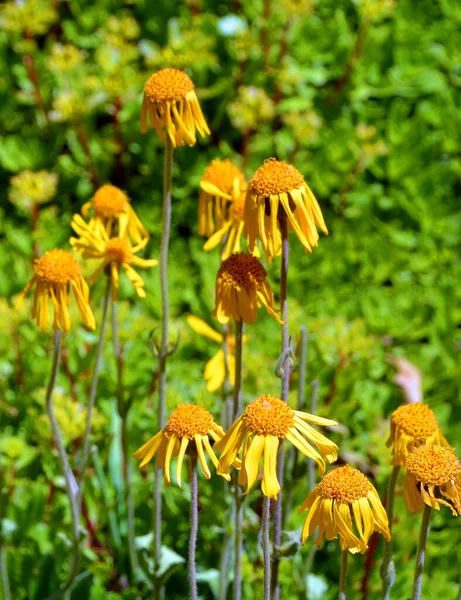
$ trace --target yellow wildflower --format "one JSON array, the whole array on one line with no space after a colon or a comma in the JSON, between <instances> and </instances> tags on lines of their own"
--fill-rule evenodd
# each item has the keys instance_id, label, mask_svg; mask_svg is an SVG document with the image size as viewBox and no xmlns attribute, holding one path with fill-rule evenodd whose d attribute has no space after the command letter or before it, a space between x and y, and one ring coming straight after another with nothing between
<instances>
[{"instance_id":1,"label":"yellow wildflower","mask_svg":"<svg viewBox=\"0 0 461 600\"><path fill-rule=\"evenodd\" d=\"M243 413L234 423L224 436L214 447L222 452L217 472L226 476L240 451L242 451L242 464L238 479L239 484L246 487L246 494L252 488L258 476L260 460L264 453L264 463L262 485L263 494L276 500L281 486L276 474L277 455L281 441L285 439L291 443L304 455L315 460L323 473L325 469L325 459L329 462L334 462L337 458L338 446L313 428L308 423L324 426L336 426L337 422L291 409L285 402L268 394L264 394L248 405ZM317 447L318 451L313 446Z\"/></svg>"}]
</instances>

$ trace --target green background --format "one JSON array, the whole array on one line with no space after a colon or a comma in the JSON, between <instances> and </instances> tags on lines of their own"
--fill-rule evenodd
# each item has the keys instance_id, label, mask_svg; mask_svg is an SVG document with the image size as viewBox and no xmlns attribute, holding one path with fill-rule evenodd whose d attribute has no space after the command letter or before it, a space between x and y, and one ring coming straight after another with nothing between
<instances>
[{"instance_id":1,"label":"green background","mask_svg":"<svg viewBox=\"0 0 461 600\"><path fill-rule=\"evenodd\" d=\"M221 395L207 393L202 376L204 366L218 349L187 327L186 316L193 313L218 328L211 316L218 253L205 253L197 233L197 209L200 177L211 158L231 158L249 176L270 155L289 161L301 171L319 201L329 229L312 254L306 254L293 234L289 283L290 331L296 343L301 325L308 326L307 382L319 381L318 413L341 422L341 432L328 434L340 447L340 461L359 467L370 476L383 498L389 471L390 451L385 447L390 413L403 402L388 355L405 356L422 370L424 399L431 405L450 444L459 445L461 310L460 262L461 8L457 0L276 1L271 0L154 2L27 0L22 8L10 1L1 6L0 109L0 265L1 273L0 446L3 471L3 531L13 598L38 600L57 589L67 574L70 543L70 513L44 410L44 392L51 363L51 334L39 332L26 307L14 313L12 297L21 291L32 274L33 249L68 248L71 215L89 200L98 185L108 181L125 189L152 237L144 256L159 257L163 147L153 131L140 135L140 110L144 81L157 69L168 66L183 68L192 77L212 134L192 148L179 148L174 157L173 226L169 264L173 331L181 334L179 347L169 363L168 412L180 401L203 402L219 420ZM85 523L81 578L71 598L110 599L148 597L147 585L131 577L126 550L126 522L120 464L120 428L115 403L116 372L108 334L94 429L95 456L86 486L88 519ZM148 297L141 301L121 277L120 327L123 346L126 395L133 401L129 416L129 446L133 451L156 432L155 360L149 348L149 334L157 335L160 313L158 268L144 272ZM337 541L327 542L316 554L310 575L305 572L311 544L298 548L303 517L295 511L309 490L303 460L298 469L288 474L283 488L292 494L281 573L283 599L336 597L340 553ZM78 417L87 400L97 335L75 326L65 339L65 359L55 399L69 452L75 458L83 432ZM215 475L208 481L200 477L199 592L202 598L218 598L220 561L225 530L229 525L230 492ZM461 524L442 506L430 533L423 598L456 598L459 584ZM171 550L164 565L168 598L187 598L188 484L181 489L173 486L165 492L163 544ZM280 347L279 327L262 309L244 350L244 402L264 393L278 394L279 382L272 373ZM420 517L407 512L399 479L394 536L397 577L392 597L409 598ZM32 234L30 210L12 202L11 177L24 170L56 172L60 180L53 200L41 207L39 221ZM261 503L259 487L248 495L245 512L244 599L261 598L262 558L257 538ZM149 570L152 468L139 475L132 460L137 542L142 568ZM356 556L350 559L349 599L380 597L381 537L371 558ZM101 281L92 288L92 304L99 321L103 285ZM279 263L276 259L267 271L277 297ZM292 380L292 406L297 402L298 373Z\"/></svg>"}]
</instances>

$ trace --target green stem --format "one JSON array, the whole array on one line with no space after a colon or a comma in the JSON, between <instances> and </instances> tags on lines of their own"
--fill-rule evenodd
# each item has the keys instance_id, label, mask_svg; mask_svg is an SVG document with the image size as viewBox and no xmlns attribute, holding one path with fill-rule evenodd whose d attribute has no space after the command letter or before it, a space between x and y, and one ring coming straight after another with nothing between
<instances>
[{"instance_id":1,"label":"green stem","mask_svg":"<svg viewBox=\"0 0 461 600\"><path fill-rule=\"evenodd\" d=\"M261 526L262 532L263 559L264 565L263 597L263 600L271 600L271 559L270 536L271 513L270 508L270 498L266 496L263 496L263 505Z\"/></svg>"},{"instance_id":2,"label":"green stem","mask_svg":"<svg viewBox=\"0 0 461 600\"><path fill-rule=\"evenodd\" d=\"M188 572L189 576L190 600L197 600L196 560L196 550L198 530L198 487L197 464L197 456L191 454L190 459L190 488L191 492L190 515L190 527Z\"/></svg>"},{"instance_id":3,"label":"green stem","mask_svg":"<svg viewBox=\"0 0 461 600\"><path fill-rule=\"evenodd\" d=\"M305 403L305 387L306 377L307 355L307 330L305 325L302 325L300 329L300 336L301 340L300 347L299 370L299 382L298 391L297 410L302 411ZM286 520L291 513L294 484L295 482L298 469L298 451L294 446L290 446L288 459L287 462L287 471L291 472L291 477L289 477L285 502L285 518ZM311 463L314 461L309 461L309 467ZM290 464L292 468L288 468Z\"/></svg>"},{"instance_id":4,"label":"green stem","mask_svg":"<svg viewBox=\"0 0 461 600\"><path fill-rule=\"evenodd\" d=\"M166 135L166 140L164 160L162 232L160 255L160 274L162 309L162 335L159 356L159 395L157 411L157 426L160 431L164 425L167 382L166 377L166 364L168 353L169 316L168 277L168 257L171 223L172 172L173 156L173 148L170 138ZM153 549L154 569L156 573L159 571L161 558L161 525L162 505L161 482L161 471L155 466L154 477L153 502ZM162 586L159 581L155 581L153 597L158 600L162 597Z\"/></svg>"},{"instance_id":5,"label":"green stem","mask_svg":"<svg viewBox=\"0 0 461 600\"><path fill-rule=\"evenodd\" d=\"M105 293L103 303L103 310L102 319L97 347L95 363L92 378L88 403L86 425L83 444L83 451L81 461L78 469L80 486L78 502L79 508L80 506L83 494L83 480L84 474L88 461L90 450L90 442L92 419L93 411L96 398L99 375L102 359L105 334L107 323L108 309L111 286L111 278L107 277Z\"/></svg>"},{"instance_id":6,"label":"green stem","mask_svg":"<svg viewBox=\"0 0 461 600\"><path fill-rule=\"evenodd\" d=\"M282 371L281 400L288 402L289 387L291 370L290 342L288 316L288 301L287 290L289 259L289 251L288 224L286 214L282 211L279 215L279 223L282 241L281 273L280 278L280 293L281 313L283 324L281 327L282 341L281 348L281 355L285 357L280 366ZM278 581L278 576L280 561L280 550L283 520L283 507L282 502L283 498L284 452L284 446L282 442L277 459L277 477L280 483L281 488L275 505L274 516L274 529L272 575L272 591L274 600L280 600L280 589Z\"/></svg>"},{"instance_id":7,"label":"green stem","mask_svg":"<svg viewBox=\"0 0 461 600\"><path fill-rule=\"evenodd\" d=\"M347 578L348 556L348 550L343 550L341 557L341 565L339 585L339 600L346 600Z\"/></svg>"},{"instance_id":8,"label":"green stem","mask_svg":"<svg viewBox=\"0 0 461 600\"><path fill-rule=\"evenodd\" d=\"M224 535L224 539L221 547L220 568L220 589L219 596L220 600L227 600L227 594L229 579L229 569L234 546L234 537L232 533L234 529L233 525L236 521L236 502L233 500L231 511L230 520L227 511L224 515L223 523ZM228 360L229 352L228 344L229 324L222 324L222 334L223 338L222 345L225 369L225 378L224 383L221 389L221 425L225 431L230 427L231 423L230 416L232 412L232 406L233 400L229 378ZM224 491L228 491L228 483L223 479Z\"/></svg>"},{"instance_id":9,"label":"green stem","mask_svg":"<svg viewBox=\"0 0 461 600\"><path fill-rule=\"evenodd\" d=\"M383 600L389 600L392 586L395 580L395 566L392 557L392 540L384 541L383 561L381 567L381 576L383 584ZM386 500L386 507L389 523L389 528L391 534L392 532L394 506L395 490L400 468L399 466L394 466L389 479Z\"/></svg>"},{"instance_id":10,"label":"green stem","mask_svg":"<svg viewBox=\"0 0 461 600\"><path fill-rule=\"evenodd\" d=\"M4 600L11 600L11 596L6 559L6 555L2 531L2 522L4 517L6 517L6 501L2 500L8 496L2 492L5 484L1 453L0 455L0 577Z\"/></svg>"},{"instance_id":11,"label":"green stem","mask_svg":"<svg viewBox=\"0 0 461 600\"><path fill-rule=\"evenodd\" d=\"M79 544L79 514L78 497L79 495L77 485L69 463L58 422L54 414L53 401L53 393L60 365L61 355L62 331L57 329L54 336L54 349L51 373L46 393L46 407L52 430L53 437L58 453L66 485L66 490L70 505L71 510L72 532L73 543L70 570L67 581L62 588L47 598L47 600L55 600L68 592L72 587L79 568L80 557Z\"/></svg>"},{"instance_id":12,"label":"green stem","mask_svg":"<svg viewBox=\"0 0 461 600\"><path fill-rule=\"evenodd\" d=\"M432 513L432 508L425 504L421 524L420 534L417 552L415 569L413 586L411 600L420 600L422 587L422 579L425 559L426 547L430 526L430 521Z\"/></svg>"},{"instance_id":13,"label":"green stem","mask_svg":"<svg viewBox=\"0 0 461 600\"><path fill-rule=\"evenodd\" d=\"M117 369L117 406L119 415L121 419L121 439L122 461L122 474L124 485L124 495L127 514L127 529L128 549L131 572L133 579L137 576L139 569L139 565L136 552L135 541L135 515L134 502L131 487L131 476L129 460L128 443L128 434L127 430L128 420L129 404L125 402L123 388L123 356L121 346L119 341L117 307L117 301L112 301L112 332L114 352Z\"/></svg>"},{"instance_id":14,"label":"green stem","mask_svg":"<svg viewBox=\"0 0 461 600\"><path fill-rule=\"evenodd\" d=\"M235 477L234 497L235 523L235 540L234 567L233 600L240 600L242 593L242 535L243 513L243 504L241 496L241 491ZM235 380L233 392L233 405L232 420L233 422L242 411L242 345L243 323L242 319L235 322L236 331L235 334Z\"/></svg>"},{"instance_id":15,"label":"green stem","mask_svg":"<svg viewBox=\"0 0 461 600\"><path fill-rule=\"evenodd\" d=\"M315 379L312 383L312 388L310 410L310 414L315 415L317 411L318 392L319 386L319 381ZM308 460L308 473L309 487L309 491L313 490L316 484L316 466L313 460Z\"/></svg>"}]
</instances>

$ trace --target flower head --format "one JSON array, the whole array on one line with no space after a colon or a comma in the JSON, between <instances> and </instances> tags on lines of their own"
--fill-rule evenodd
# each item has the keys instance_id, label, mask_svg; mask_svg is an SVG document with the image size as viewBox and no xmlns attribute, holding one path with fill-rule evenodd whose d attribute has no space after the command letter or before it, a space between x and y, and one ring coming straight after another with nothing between
<instances>
[{"instance_id":1,"label":"flower head","mask_svg":"<svg viewBox=\"0 0 461 600\"><path fill-rule=\"evenodd\" d=\"M185 143L192 147L196 142L196 130L200 133L202 137L210 133L195 92L195 86L187 74L180 70L172 68L167 68L159 71L152 75L145 85L141 114L141 132L145 133L147 129L147 115L149 114L152 127L154 127L160 139L165 142L164 128L174 147L183 145Z\"/></svg>"},{"instance_id":2,"label":"flower head","mask_svg":"<svg viewBox=\"0 0 461 600\"><path fill-rule=\"evenodd\" d=\"M164 468L164 481L168 487L171 483L170 465L172 457L178 456L176 472L177 483L181 487L181 473L184 457L187 451L196 453L203 471L208 480L211 476L207 463L204 450L206 451L214 466L218 466L218 460L210 443L209 437L218 442L224 435L223 429L215 423L212 414L202 406L193 404L179 404L171 414L164 428L133 454L136 459L141 460L140 469L147 465L157 452L157 468Z\"/></svg>"},{"instance_id":3,"label":"flower head","mask_svg":"<svg viewBox=\"0 0 461 600\"><path fill-rule=\"evenodd\" d=\"M204 378L207 383L207 390L213 392L221 388L225 382L226 374L226 365L229 375L229 382L233 387L235 379L235 337L232 333L230 325L229 325L226 337L227 351L227 366L226 364L223 349L219 350L214 357L209 360L205 367L204 374ZM223 344L223 335L217 332L201 319L193 315L188 315L187 320L189 326L201 335L219 344ZM246 335L242 336L242 343L247 342L248 336Z\"/></svg>"},{"instance_id":4,"label":"flower head","mask_svg":"<svg viewBox=\"0 0 461 600\"><path fill-rule=\"evenodd\" d=\"M312 536L318 526L319 531L315 544L319 547L325 535L327 540L335 539L339 536L341 551L348 550L352 553L364 553L367 548L368 540L374 531L382 533L386 539L390 541L390 534L387 515L376 490L364 474L357 470L347 465L330 470L322 479L320 483L313 489L297 512L309 511L302 530L302 543L304 544L308 536Z\"/></svg>"},{"instance_id":5,"label":"flower head","mask_svg":"<svg viewBox=\"0 0 461 600\"><path fill-rule=\"evenodd\" d=\"M81 314L86 326L92 329L96 328L94 316L89 304L89 288L82 275L80 265L69 251L58 249L47 251L40 259L35 261L34 266L35 273L20 296L16 305L18 307L35 283L34 300L32 314L41 330L45 330L48 326L49 320L48 305L51 298L54 310L54 319L53 328L69 331L71 325L68 307L70 303L70 289L72 288Z\"/></svg>"},{"instance_id":6,"label":"flower head","mask_svg":"<svg viewBox=\"0 0 461 600\"><path fill-rule=\"evenodd\" d=\"M103 229L109 236L115 235L116 231L115 227L118 226L118 231L125 231L135 244L139 244L145 239L149 238L149 234L138 218L131 205L128 196L119 188L110 184L106 184L99 188L90 201L84 204L82 208L82 215L86 218L90 215L89 227L96 237L101 237Z\"/></svg>"},{"instance_id":7,"label":"flower head","mask_svg":"<svg viewBox=\"0 0 461 600\"><path fill-rule=\"evenodd\" d=\"M83 258L96 259L102 259L101 263L97 270L90 276L90 282L94 282L102 271L109 267L112 281L112 300L116 301L118 294L120 268L123 268L134 287L139 297L146 298L143 278L134 270L133 265L144 269L158 265L158 259L143 259L135 255L147 245L147 238L143 239L138 245L132 246L128 238L124 237L125 230L121 229L119 237L110 238L105 228L101 228L97 236L79 214L74 216L70 225L80 237L70 239L70 243L77 251L81 251Z\"/></svg>"},{"instance_id":8,"label":"flower head","mask_svg":"<svg viewBox=\"0 0 461 600\"><path fill-rule=\"evenodd\" d=\"M253 250L257 238L260 239L268 260L280 253L281 247L281 240L279 224L279 218L282 213L286 216L289 228L293 229L306 250L311 251L313 247L317 246L319 238L316 227L320 227L324 233L328 233L320 207L312 192L305 182L303 177L295 167L285 162L272 158L265 161L263 165L255 172L249 184L245 206L245 220L250 250Z\"/></svg>"},{"instance_id":9,"label":"flower head","mask_svg":"<svg viewBox=\"0 0 461 600\"><path fill-rule=\"evenodd\" d=\"M454 516L461 514L461 466L460 462L452 450L445 447L428 445L415 448L407 457L405 466L406 466L407 475L404 481L404 492L407 502L408 509L413 513L422 509L425 504L439 511L441 503L450 508ZM441 496L447 499L445 501Z\"/></svg>"},{"instance_id":10,"label":"flower head","mask_svg":"<svg viewBox=\"0 0 461 600\"><path fill-rule=\"evenodd\" d=\"M57 188L58 178L56 174L43 170L36 172L25 170L14 176L10 179L11 187L9 193L9 200L14 204L26 210L31 210L34 205L47 203L55 196Z\"/></svg>"},{"instance_id":11,"label":"flower head","mask_svg":"<svg viewBox=\"0 0 461 600\"><path fill-rule=\"evenodd\" d=\"M222 439L217 443L216 448L222 452L218 468L218 474L227 474L238 453L242 450L242 464L238 479L239 484L246 487L246 494L252 488L258 476L260 459L264 453L264 463L262 485L263 494L276 500L281 487L276 474L277 454L281 440L286 439L306 456L315 460L323 473L325 469L325 459L329 462L334 462L337 458L337 446L307 423L325 426L337 426L336 422L292 409L284 402L266 393L248 405L243 414L234 423Z\"/></svg>"},{"instance_id":12,"label":"flower head","mask_svg":"<svg viewBox=\"0 0 461 600\"><path fill-rule=\"evenodd\" d=\"M244 252L233 254L222 263L217 275L216 286L216 306L213 313L221 324L228 323L231 317L235 320L241 320L249 324L255 323L258 307L263 304L268 312L272 316L280 323L282 323L273 307L274 299L272 290L266 279L266 271L258 259L250 254Z\"/></svg>"},{"instance_id":13,"label":"flower head","mask_svg":"<svg viewBox=\"0 0 461 600\"><path fill-rule=\"evenodd\" d=\"M398 466L404 466L407 456L414 448L424 444L433 445L437 445L449 447L448 443L440 431L437 420L432 410L427 404L419 403L414 403L401 406L391 415L391 429L389 438L386 443L388 447L392 446L392 454L393 452L392 464Z\"/></svg>"},{"instance_id":14,"label":"flower head","mask_svg":"<svg viewBox=\"0 0 461 600\"><path fill-rule=\"evenodd\" d=\"M200 191L198 214L198 225L199 235L208 237L212 236L215 231L220 229L229 221L228 216L228 204L246 192L247 183L243 175L239 169L228 159L224 160L214 159L206 169L200 183Z\"/></svg>"}]
</instances>

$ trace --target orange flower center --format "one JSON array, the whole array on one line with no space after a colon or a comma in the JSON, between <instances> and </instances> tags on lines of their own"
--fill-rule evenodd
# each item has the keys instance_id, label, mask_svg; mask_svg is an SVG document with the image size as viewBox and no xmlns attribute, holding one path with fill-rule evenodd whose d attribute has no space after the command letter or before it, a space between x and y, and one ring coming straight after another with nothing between
<instances>
[{"instance_id":1,"label":"orange flower center","mask_svg":"<svg viewBox=\"0 0 461 600\"><path fill-rule=\"evenodd\" d=\"M109 240L106 245L105 253L108 261L111 262L116 262L120 264L125 263L130 263L132 259L132 254L131 247L129 243L126 239L118 237L114 237Z\"/></svg>"},{"instance_id":2,"label":"orange flower center","mask_svg":"<svg viewBox=\"0 0 461 600\"><path fill-rule=\"evenodd\" d=\"M127 195L117 187L109 184L103 186L97 190L92 199L92 204L97 216L104 218L113 218L117 217L126 210L129 202Z\"/></svg>"},{"instance_id":3,"label":"orange flower center","mask_svg":"<svg viewBox=\"0 0 461 600\"><path fill-rule=\"evenodd\" d=\"M341 503L351 503L362 498L366 498L369 492L374 488L365 475L356 469L348 465L336 468L326 474L318 486L318 490L322 497L326 499L331 499Z\"/></svg>"},{"instance_id":4,"label":"orange flower center","mask_svg":"<svg viewBox=\"0 0 461 600\"><path fill-rule=\"evenodd\" d=\"M437 486L442 487L455 479L457 475L461 473L461 464L453 451L448 448L437 446L420 446L407 456L406 465L407 472L413 475L419 481L426 485Z\"/></svg>"},{"instance_id":5,"label":"orange flower center","mask_svg":"<svg viewBox=\"0 0 461 600\"><path fill-rule=\"evenodd\" d=\"M188 93L194 91L195 87L193 83L186 73L180 70L172 68L166 68L154 73L145 84L144 91L146 96L151 103L162 104L179 101L184 99Z\"/></svg>"},{"instance_id":6,"label":"orange flower center","mask_svg":"<svg viewBox=\"0 0 461 600\"><path fill-rule=\"evenodd\" d=\"M177 436L179 438L184 438L193 439L195 435L204 436L208 434L213 424L213 416L203 406L191 404L179 404L177 408L172 412L167 422L164 430L167 437Z\"/></svg>"},{"instance_id":7,"label":"orange flower center","mask_svg":"<svg viewBox=\"0 0 461 600\"><path fill-rule=\"evenodd\" d=\"M81 269L79 264L73 256L67 251L59 249L55 249L45 253L44 256L36 261L34 267L36 275L41 279L50 284L67 284L78 279L81 275Z\"/></svg>"},{"instance_id":8,"label":"orange flower center","mask_svg":"<svg viewBox=\"0 0 461 600\"><path fill-rule=\"evenodd\" d=\"M243 420L245 424L254 434L262 436L275 436L283 439L294 424L294 414L292 409L283 401L268 394L264 394L248 405L245 410L243 416Z\"/></svg>"},{"instance_id":9,"label":"orange flower center","mask_svg":"<svg viewBox=\"0 0 461 600\"><path fill-rule=\"evenodd\" d=\"M399 429L416 440L426 439L437 431L438 423L436 418L433 412L427 404L419 403L415 403L407 405L401 406L392 414L391 421L397 429Z\"/></svg>"},{"instance_id":10,"label":"orange flower center","mask_svg":"<svg viewBox=\"0 0 461 600\"><path fill-rule=\"evenodd\" d=\"M202 178L202 180L212 183L224 193L231 196L236 186L236 179L238 188L241 191L246 189L246 181L244 176L238 168L228 159L222 160L215 158L206 169Z\"/></svg>"},{"instance_id":11,"label":"orange flower center","mask_svg":"<svg viewBox=\"0 0 461 600\"><path fill-rule=\"evenodd\" d=\"M266 277L266 271L257 258L247 253L234 253L222 263L218 273L218 279L221 278L228 284L234 287L242 287L246 289L259 289Z\"/></svg>"},{"instance_id":12,"label":"orange flower center","mask_svg":"<svg viewBox=\"0 0 461 600\"><path fill-rule=\"evenodd\" d=\"M262 166L257 169L250 181L249 186L249 190L253 195L266 197L283 193L288 193L293 190L301 188L304 184L304 178L295 167L283 161L278 161L274 157L266 160Z\"/></svg>"}]
</instances>

